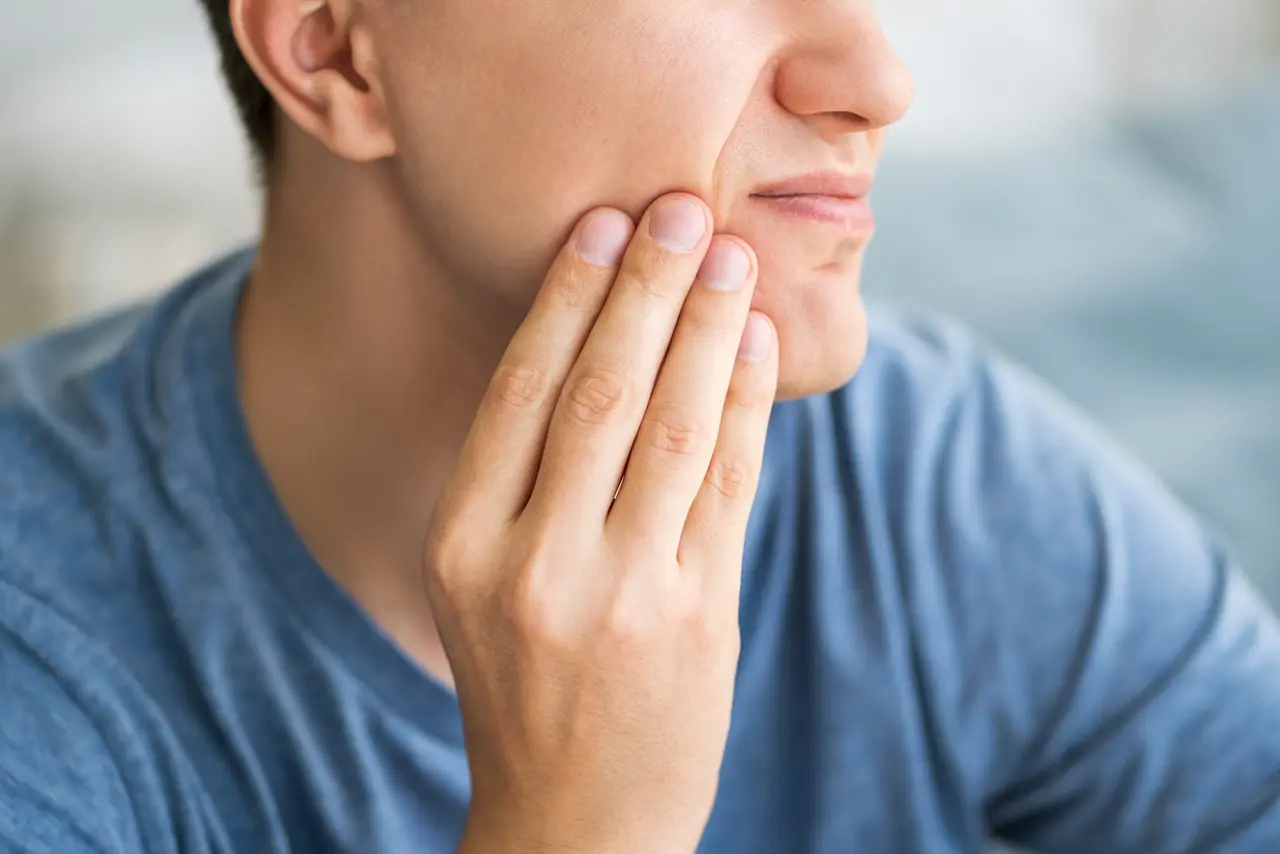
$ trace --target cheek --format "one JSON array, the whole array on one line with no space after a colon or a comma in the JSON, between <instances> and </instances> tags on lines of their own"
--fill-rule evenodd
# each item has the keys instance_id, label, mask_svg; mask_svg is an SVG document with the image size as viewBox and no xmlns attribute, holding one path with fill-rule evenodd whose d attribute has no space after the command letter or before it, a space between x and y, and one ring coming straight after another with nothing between
<instances>
[{"instance_id":1,"label":"cheek","mask_svg":"<svg viewBox=\"0 0 1280 854\"><path fill-rule=\"evenodd\" d=\"M601 203L619 206L638 218L652 197L675 188L711 195L723 151L751 97L770 48L743 23L725 15L658 14L643 3L618 0L618 9L587 19L526 20L520 15L505 22L441 19L387 32L388 55L415 58L387 69L387 97L400 148L398 162L408 200L435 251L447 255L456 272L509 292L531 289L579 216Z\"/></svg>"},{"instance_id":2,"label":"cheek","mask_svg":"<svg viewBox=\"0 0 1280 854\"><path fill-rule=\"evenodd\" d=\"M696 21L676 27L669 21L625 20L587 38L558 46L548 70L541 67L529 77L531 88L520 112L519 132L527 137L526 163L544 176L546 191L574 214L599 203L619 205L637 217L651 198L670 189L684 189L708 195L714 186L716 166L752 92L761 64L746 44L730 50L733 32L713 21Z\"/></svg>"},{"instance_id":3,"label":"cheek","mask_svg":"<svg viewBox=\"0 0 1280 854\"><path fill-rule=\"evenodd\" d=\"M600 9L601 3L578 4L595 10L595 17L550 23L537 19L496 26L444 19L420 25L421 37L391 32L390 53L424 58L389 72L389 99L402 152L448 183L451 176L500 195L502 204L517 202L578 210L605 202L634 208L668 188L710 191L718 160L752 92L767 50L752 49L750 30L722 12L716 15L659 14L645 4L618 0L618 8ZM448 39L426 35L431 26L458 36Z\"/></svg>"}]
</instances>

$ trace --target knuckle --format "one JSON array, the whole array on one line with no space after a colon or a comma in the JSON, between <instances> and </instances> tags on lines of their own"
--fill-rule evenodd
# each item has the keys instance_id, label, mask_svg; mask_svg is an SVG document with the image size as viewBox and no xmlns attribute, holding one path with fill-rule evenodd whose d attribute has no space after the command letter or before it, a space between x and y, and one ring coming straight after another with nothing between
<instances>
[{"instance_id":1,"label":"knuckle","mask_svg":"<svg viewBox=\"0 0 1280 854\"><path fill-rule=\"evenodd\" d=\"M751 466L739 458L719 456L713 460L707 471L706 481L719 495L728 500L735 500L741 498L749 487L753 473Z\"/></svg>"},{"instance_id":2,"label":"knuckle","mask_svg":"<svg viewBox=\"0 0 1280 854\"><path fill-rule=\"evenodd\" d=\"M735 609L706 602L699 602L699 607L687 609L684 621L684 630L699 641L699 645L708 648L718 647L727 643L736 643L738 639L738 616Z\"/></svg>"},{"instance_id":3,"label":"knuckle","mask_svg":"<svg viewBox=\"0 0 1280 854\"><path fill-rule=\"evenodd\" d=\"M640 253L635 265L630 265L619 272L615 286L624 290L631 290L655 299L664 299L679 292L678 281L670 274L669 265L663 262L663 256L652 247Z\"/></svg>"},{"instance_id":4,"label":"knuckle","mask_svg":"<svg viewBox=\"0 0 1280 854\"><path fill-rule=\"evenodd\" d=\"M658 609L642 607L635 596L618 595L605 616L602 631L612 644L625 648L639 648L648 644L656 637L663 635L668 631L663 614Z\"/></svg>"},{"instance_id":5,"label":"knuckle","mask_svg":"<svg viewBox=\"0 0 1280 854\"><path fill-rule=\"evenodd\" d=\"M515 573L515 581L510 587L504 601L506 622L514 629L516 636L529 646L562 649L573 646L569 626L562 616L555 596L549 586L550 572L542 559L536 558L526 562L524 566Z\"/></svg>"},{"instance_id":6,"label":"knuckle","mask_svg":"<svg viewBox=\"0 0 1280 854\"><path fill-rule=\"evenodd\" d=\"M585 260L579 259L562 274L557 276L549 283L553 296L564 306L570 309L581 309L596 302L601 277Z\"/></svg>"},{"instance_id":7,"label":"knuckle","mask_svg":"<svg viewBox=\"0 0 1280 854\"><path fill-rule=\"evenodd\" d=\"M518 364L500 366L494 376L491 386L492 397L506 407L519 411L529 411L537 408L545 397L548 384L548 374L544 367L528 364Z\"/></svg>"},{"instance_id":8,"label":"knuckle","mask_svg":"<svg viewBox=\"0 0 1280 854\"><path fill-rule=\"evenodd\" d=\"M690 413L679 407L668 406L650 414L645 435L648 446L662 453L677 456L687 456L694 455L703 448L708 440L707 431Z\"/></svg>"},{"instance_id":9,"label":"knuckle","mask_svg":"<svg viewBox=\"0 0 1280 854\"><path fill-rule=\"evenodd\" d=\"M447 595L457 594L470 574L468 569L475 556L474 539L467 534L462 525L445 524L432 528L427 537L424 549L424 571L426 578Z\"/></svg>"},{"instance_id":10,"label":"knuckle","mask_svg":"<svg viewBox=\"0 0 1280 854\"><path fill-rule=\"evenodd\" d=\"M735 370L726 398L726 406L735 409L766 411L770 408L773 396L767 381L759 372L740 365Z\"/></svg>"},{"instance_id":11,"label":"knuckle","mask_svg":"<svg viewBox=\"0 0 1280 854\"><path fill-rule=\"evenodd\" d=\"M446 525L433 526L427 537L425 545L425 556L428 566L435 572L439 572L441 568L453 565L455 557L459 552L458 537L450 527Z\"/></svg>"},{"instance_id":12,"label":"knuckle","mask_svg":"<svg viewBox=\"0 0 1280 854\"><path fill-rule=\"evenodd\" d=\"M650 647L664 638L670 638L679 625L677 606L676 587L657 570L658 566L648 558L637 558L628 571L620 574L613 583L602 615L600 633L609 645L635 651Z\"/></svg>"},{"instance_id":13,"label":"knuckle","mask_svg":"<svg viewBox=\"0 0 1280 854\"><path fill-rule=\"evenodd\" d=\"M691 581L674 601L680 631L694 640L699 648L723 648L727 644L738 643L739 628L738 601L733 598L713 594L706 585L698 581Z\"/></svg>"},{"instance_id":14,"label":"knuckle","mask_svg":"<svg viewBox=\"0 0 1280 854\"><path fill-rule=\"evenodd\" d=\"M583 370L571 380L566 391L565 406L567 414L576 421L590 425L602 425L611 423L617 420L629 401L630 393L627 379L620 372L599 368Z\"/></svg>"},{"instance_id":15,"label":"knuckle","mask_svg":"<svg viewBox=\"0 0 1280 854\"><path fill-rule=\"evenodd\" d=\"M740 309L729 301L718 299L719 294L710 294L704 290L700 290L688 298L683 307L679 323L683 332L692 334L701 338L710 338L723 341L727 345L731 343L736 346L742 324L740 315Z\"/></svg>"}]
</instances>

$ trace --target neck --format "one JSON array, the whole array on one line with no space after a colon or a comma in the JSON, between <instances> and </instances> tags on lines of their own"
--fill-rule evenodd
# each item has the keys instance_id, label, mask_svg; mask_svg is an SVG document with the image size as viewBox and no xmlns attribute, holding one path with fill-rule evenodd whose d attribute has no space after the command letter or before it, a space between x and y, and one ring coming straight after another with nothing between
<instances>
[{"instance_id":1,"label":"neck","mask_svg":"<svg viewBox=\"0 0 1280 854\"><path fill-rule=\"evenodd\" d=\"M409 654L443 677L442 659L419 579L419 563L430 514L448 478L487 383L523 311L449 278L415 237L409 215L375 167L334 164L327 153L302 144L290 152L273 178L258 260L241 307L236 338L241 391L249 431L268 474L296 528L317 560ZM322 182L294 180L284 165L300 174L327 176Z\"/></svg>"}]
</instances>

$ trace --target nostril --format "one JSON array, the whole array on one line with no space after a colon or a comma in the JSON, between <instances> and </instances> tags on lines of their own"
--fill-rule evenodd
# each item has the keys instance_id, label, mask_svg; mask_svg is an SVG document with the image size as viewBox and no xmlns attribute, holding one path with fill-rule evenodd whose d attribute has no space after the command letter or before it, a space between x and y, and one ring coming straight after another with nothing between
<instances>
[{"instance_id":1,"label":"nostril","mask_svg":"<svg viewBox=\"0 0 1280 854\"><path fill-rule=\"evenodd\" d=\"M841 135L869 130L873 123L866 117L858 113L850 111L834 111L827 114L829 124L833 125L837 133Z\"/></svg>"}]
</instances>

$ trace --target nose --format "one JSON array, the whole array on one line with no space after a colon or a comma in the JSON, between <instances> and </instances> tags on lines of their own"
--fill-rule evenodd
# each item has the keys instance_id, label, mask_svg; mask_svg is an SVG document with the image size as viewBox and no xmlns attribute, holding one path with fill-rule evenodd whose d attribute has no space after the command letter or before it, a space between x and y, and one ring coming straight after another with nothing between
<instances>
[{"instance_id":1,"label":"nose","mask_svg":"<svg viewBox=\"0 0 1280 854\"><path fill-rule=\"evenodd\" d=\"M792 14L802 18L796 21L796 37L779 60L775 82L775 97L784 108L796 115L819 122L832 135L880 129L899 121L907 112L915 94L910 73L891 46L868 0L834 0L830 2L794 4Z\"/></svg>"}]
</instances>

